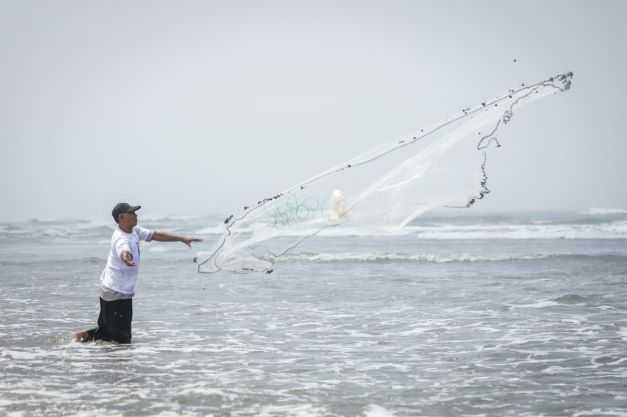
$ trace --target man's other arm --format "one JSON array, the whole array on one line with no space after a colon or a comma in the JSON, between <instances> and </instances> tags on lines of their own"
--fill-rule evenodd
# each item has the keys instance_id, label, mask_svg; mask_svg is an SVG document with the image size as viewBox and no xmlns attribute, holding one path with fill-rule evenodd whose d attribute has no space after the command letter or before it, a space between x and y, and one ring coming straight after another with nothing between
<instances>
[{"instance_id":1,"label":"man's other arm","mask_svg":"<svg viewBox=\"0 0 627 417\"><path fill-rule=\"evenodd\" d=\"M191 248L191 242L199 242L203 239L180 236L164 232L155 231L152 236L151 240L155 241L166 242L182 242Z\"/></svg>"}]
</instances>

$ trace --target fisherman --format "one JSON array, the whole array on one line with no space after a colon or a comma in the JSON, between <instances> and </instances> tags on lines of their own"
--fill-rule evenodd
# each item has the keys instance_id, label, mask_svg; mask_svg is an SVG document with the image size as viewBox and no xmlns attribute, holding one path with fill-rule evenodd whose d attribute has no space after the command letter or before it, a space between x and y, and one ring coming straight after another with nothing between
<instances>
[{"instance_id":1,"label":"fisherman","mask_svg":"<svg viewBox=\"0 0 627 417\"><path fill-rule=\"evenodd\" d=\"M142 206L132 206L127 203L119 203L112 209L112 215L117 225L111 239L111 245L106 265L101 274L100 303L100 312L96 328L74 334L74 341L85 342L97 340L114 341L120 343L131 343L132 300L138 276L138 270L140 259L140 241L182 242L191 248L191 243L201 241L201 239L177 236L172 234L151 230L137 226L137 212Z\"/></svg>"}]
</instances>

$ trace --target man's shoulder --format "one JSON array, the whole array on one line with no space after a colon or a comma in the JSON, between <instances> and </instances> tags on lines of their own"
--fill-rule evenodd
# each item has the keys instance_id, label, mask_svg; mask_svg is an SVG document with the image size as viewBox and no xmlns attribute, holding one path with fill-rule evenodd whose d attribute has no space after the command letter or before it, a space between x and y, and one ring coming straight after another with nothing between
<instances>
[{"instance_id":1,"label":"man's shoulder","mask_svg":"<svg viewBox=\"0 0 627 417\"><path fill-rule=\"evenodd\" d=\"M137 225L133 227L132 232L135 236L139 237L149 232L149 230L141 226Z\"/></svg>"},{"instance_id":2,"label":"man's shoulder","mask_svg":"<svg viewBox=\"0 0 627 417\"><path fill-rule=\"evenodd\" d=\"M131 234L126 233L123 231L118 227L115 227L117 228L113 231L111 239L111 243L114 244L119 241L121 240L125 240L127 241L131 235Z\"/></svg>"},{"instance_id":3,"label":"man's shoulder","mask_svg":"<svg viewBox=\"0 0 627 417\"><path fill-rule=\"evenodd\" d=\"M136 225L133 229L133 233L141 240L150 240L154 232L150 229L146 228Z\"/></svg>"}]
</instances>

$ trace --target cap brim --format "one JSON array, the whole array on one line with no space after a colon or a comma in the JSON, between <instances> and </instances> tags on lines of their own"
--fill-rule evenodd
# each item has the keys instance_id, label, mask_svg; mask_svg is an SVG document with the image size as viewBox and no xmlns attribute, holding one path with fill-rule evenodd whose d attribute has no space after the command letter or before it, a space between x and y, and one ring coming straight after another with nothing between
<instances>
[{"instance_id":1,"label":"cap brim","mask_svg":"<svg viewBox=\"0 0 627 417\"><path fill-rule=\"evenodd\" d=\"M141 206L137 205L139 206L131 206L128 210L127 212L129 213L133 213L138 210L141 209Z\"/></svg>"}]
</instances>

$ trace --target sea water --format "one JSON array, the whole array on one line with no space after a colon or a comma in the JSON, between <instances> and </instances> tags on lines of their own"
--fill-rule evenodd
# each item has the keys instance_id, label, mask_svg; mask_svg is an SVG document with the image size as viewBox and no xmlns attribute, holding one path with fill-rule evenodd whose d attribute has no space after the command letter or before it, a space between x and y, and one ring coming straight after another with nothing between
<instances>
[{"instance_id":1,"label":"sea water","mask_svg":"<svg viewBox=\"0 0 627 417\"><path fill-rule=\"evenodd\" d=\"M140 277L134 304L133 344L72 343L71 333L94 326L97 318L99 275L106 261L112 224L81 220L0 223L0 416L458 416L627 416L627 213L617 210L593 210L580 213L449 214L423 217L402 231L344 230L310 239L277 264L272 274L198 274L192 260L195 253L179 243L144 243ZM139 218L142 226L184 234L200 234L208 243L217 238L214 218Z\"/></svg>"}]
</instances>

